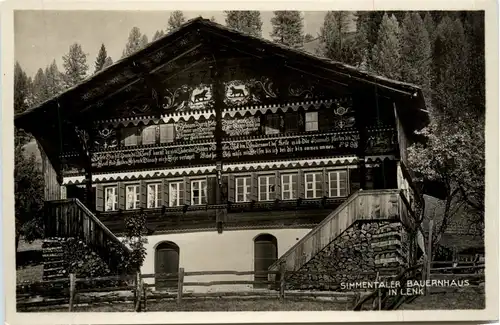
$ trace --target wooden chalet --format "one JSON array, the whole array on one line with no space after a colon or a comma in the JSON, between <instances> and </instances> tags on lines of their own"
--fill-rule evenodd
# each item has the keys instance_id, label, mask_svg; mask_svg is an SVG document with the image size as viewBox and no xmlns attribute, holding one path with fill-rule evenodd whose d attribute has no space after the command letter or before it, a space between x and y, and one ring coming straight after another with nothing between
<instances>
[{"instance_id":1,"label":"wooden chalet","mask_svg":"<svg viewBox=\"0 0 500 325\"><path fill-rule=\"evenodd\" d=\"M343 64L240 33L204 19L197 17L141 50L117 62L56 97L15 117L16 126L32 134L43 148L48 200L53 210L47 217L46 232L47 237L70 236L95 237L93 243L100 247L105 238L115 242L124 233L124 217L143 208L152 240L150 250L157 250L145 262L157 271L171 270L181 266L194 271L187 260L197 258L183 253L182 237L201 232L222 238L238 231L252 233L254 252L243 269L266 269L312 230L316 229L350 197L360 189L374 202L383 207L378 216L392 203L401 208L399 191L408 189L409 178L404 167L407 146L415 140L413 132L429 123L421 90L415 86L373 75ZM76 204L91 225L83 230L74 223L83 223L84 217L68 217L57 208L66 204ZM237 251L238 236L213 250L206 240L207 254L226 254L233 244L235 256L244 255L249 250ZM300 233L295 232L280 242L280 238L286 229L300 229ZM220 262L216 265L229 269L231 265ZM299 267L296 261L289 264Z\"/></svg>"}]
</instances>

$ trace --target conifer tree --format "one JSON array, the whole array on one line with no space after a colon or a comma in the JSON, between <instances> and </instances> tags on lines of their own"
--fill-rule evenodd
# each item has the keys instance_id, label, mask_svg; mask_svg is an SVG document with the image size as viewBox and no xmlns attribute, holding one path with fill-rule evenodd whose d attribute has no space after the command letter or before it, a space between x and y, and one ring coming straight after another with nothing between
<instances>
[{"instance_id":1,"label":"conifer tree","mask_svg":"<svg viewBox=\"0 0 500 325\"><path fill-rule=\"evenodd\" d=\"M104 44L102 44L97 56L95 64L95 71L94 73L99 71L102 70L105 64L107 57L107 52Z\"/></svg>"},{"instance_id":2,"label":"conifer tree","mask_svg":"<svg viewBox=\"0 0 500 325\"><path fill-rule=\"evenodd\" d=\"M320 34L320 38L325 51L324 56L334 60L353 65L360 61L355 50L355 39L351 37L348 37L349 25L351 18L352 20L351 13L346 11L330 11L326 14Z\"/></svg>"},{"instance_id":3,"label":"conifer tree","mask_svg":"<svg viewBox=\"0 0 500 325\"><path fill-rule=\"evenodd\" d=\"M128 37L128 41L122 55L122 57L126 57L134 53L142 48L144 44L143 45L144 40L142 37L142 33L138 27L133 27L130 32Z\"/></svg>"},{"instance_id":4,"label":"conifer tree","mask_svg":"<svg viewBox=\"0 0 500 325\"><path fill-rule=\"evenodd\" d=\"M105 68L112 65L113 63L113 62L112 58L108 56L105 61L104 66L103 64L103 68Z\"/></svg>"},{"instance_id":5,"label":"conifer tree","mask_svg":"<svg viewBox=\"0 0 500 325\"><path fill-rule=\"evenodd\" d=\"M42 68L39 68L33 80L32 92L33 96L33 103L35 104L39 104L43 102L48 99L47 84L45 74Z\"/></svg>"},{"instance_id":6,"label":"conifer tree","mask_svg":"<svg viewBox=\"0 0 500 325\"><path fill-rule=\"evenodd\" d=\"M314 37L309 33L307 33L304 37L304 43L310 42L314 40Z\"/></svg>"},{"instance_id":7,"label":"conifer tree","mask_svg":"<svg viewBox=\"0 0 500 325\"><path fill-rule=\"evenodd\" d=\"M462 23L457 19L453 20L446 16L440 22L436 30L436 39L434 47L432 71L432 87L433 91L432 106L434 110L434 115L440 115L450 121L465 113L467 106L467 94L469 90L467 86L467 49L466 40Z\"/></svg>"},{"instance_id":8,"label":"conifer tree","mask_svg":"<svg viewBox=\"0 0 500 325\"><path fill-rule=\"evenodd\" d=\"M154 35L152 41L155 41L159 39L165 35L166 34L162 31L164 30L157 30Z\"/></svg>"},{"instance_id":9,"label":"conifer tree","mask_svg":"<svg viewBox=\"0 0 500 325\"><path fill-rule=\"evenodd\" d=\"M400 64L401 58L399 36L399 25L394 15L390 17L386 14L384 14L380 26L376 44L373 48L372 52L371 69L376 73L384 76L388 78L396 79L400 79Z\"/></svg>"},{"instance_id":10,"label":"conifer tree","mask_svg":"<svg viewBox=\"0 0 500 325\"><path fill-rule=\"evenodd\" d=\"M24 111L28 108L29 88L28 78L26 74L23 70L20 64L16 61L14 69L14 113L16 114L20 113Z\"/></svg>"},{"instance_id":11,"label":"conifer tree","mask_svg":"<svg viewBox=\"0 0 500 325\"><path fill-rule=\"evenodd\" d=\"M429 98L430 92L430 82L431 76L430 72L431 66L431 48L428 33L418 12L407 12L401 24L400 36L401 52L401 80L406 82L415 84L423 89L425 97Z\"/></svg>"},{"instance_id":12,"label":"conifer tree","mask_svg":"<svg viewBox=\"0 0 500 325\"><path fill-rule=\"evenodd\" d=\"M211 16L210 19L211 22L217 23L215 16Z\"/></svg>"},{"instance_id":13,"label":"conifer tree","mask_svg":"<svg viewBox=\"0 0 500 325\"><path fill-rule=\"evenodd\" d=\"M45 73L46 82L48 98L54 97L60 93L66 88L72 85L66 80L64 75L60 72L54 59L53 62L46 68ZM68 81L71 82L71 80Z\"/></svg>"},{"instance_id":14,"label":"conifer tree","mask_svg":"<svg viewBox=\"0 0 500 325\"><path fill-rule=\"evenodd\" d=\"M302 46L303 42L303 17L299 11L274 11L274 17L270 20L273 27L271 34L272 39L276 42L282 44L292 47Z\"/></svg>"},{"instance_id":15,"label":"conifer tree","mask_svg":"<svg viewBox=\"0 0 500 325\"><path fill-rule=\"evenodd\" d=\"M261 15L259 11L224 11L226 16L225 21L227 27L234 29L246 34L257 37L262 37L262 24Z\"/></svg>"},{"instance_id":16,"label":"conifer tree","mask_svg":"<svg viewBox=\"0 0 500 325\"><path fill-rule=\"evenodd\" d=\"M140 49L142 49L149 43L147 35L143 34L140 41Z\"/></svg>"},{"instance_id":17,"label":"conifer tree","mask_svg":"<svg viewBox=\"0 0 500 325\"><path fill-rule=\"evenodd\" d=\"M167 32L180 27L185 22L185 18L183 12L178 10L177 11L173 11L170 15L169 19L168 20L168 27Z\"/></svg>"},{"instance_id":18,"label":"conifer tree","mask_svg":"<svg viewBox=\"0 0 500 325\"><path fill-rule=\"evenodd\" d=\"M432 50L435 39L436 24L435 23L433 19L431 14L428 12L426 12L424 16L423 23L427 31L429 40L431 45L431 52Z\"/></svg>"},{"instance_id":19,"label":"conifer tree","mask_svg":"<svg viewBox=\"0 0 500 325\"><path fill-rule=\"evenodd\" d=\"M70 46L69 51L67 54L63 56L63 66L65 70L65 79L67 87L71 87L80 83L86 78L88 70L87 59L87 55L83 51L81 45L77 43L75 43ZM54 60L54 67L57 68ZM54 70L54 77L56 74Z\"/></svg>"}]
</instances>

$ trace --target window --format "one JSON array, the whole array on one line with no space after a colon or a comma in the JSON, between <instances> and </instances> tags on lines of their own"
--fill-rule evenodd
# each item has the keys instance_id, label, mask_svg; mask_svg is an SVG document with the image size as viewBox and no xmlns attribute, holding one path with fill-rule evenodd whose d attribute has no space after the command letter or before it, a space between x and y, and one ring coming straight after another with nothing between
<instances>
[{"instance_id":1,"label":"window","mask_svg":"<svg viewBox=\"0 0 500 325\"><path fill-rule=\"evenodd\" d=\"M281 117L277 114L270 114L265 116L265 134L279 134L280 132L280 123Z\"/></svg>"},{"instance_id":2,"label":"window","mask_svg":"<svg viewBox=\"0 0 500 325\"><path fill-rule=\"evenodd\" d=\"M259 234L254 240L254 271L259 272L268 271L269 267L274 263L275 263L278 257L278 245L276 237L270 234ZM263 282L268 280L268 275L264 273L260 273L254 275L254 280ZM254 288L266 288L267 284L258 283L254 284Z\"/></svg>"},{"instance_id":3,"label":"window","mask_svg":"<svg viewBox=\"0 0 500 325\"><path fill-rule=\"evenodd\" d=\"M133 146L138 145L138 138L137 134L138 132L138 128L136 127L132 127L130 128L126 128L122 129L122 136L124 143L125 146Z\"/></svg>"},{"instance_id":4,"label":"window","mask_svg":"<svg viewBox=\"0 0 500 325\"><path fill-rule=\"evenodd\" d=\"M127 185L126 188L126 207L125 207L127 210L140 208L139 207L140 198L140 194L139 185Z\"/></svg>"},{"instance_id":5,"label":"window","mask_svg":"<svg viewBox=\"0 0 500 325\"><path fill-rule=\"evenodd\" d=\"M147 145L155 144L156 142L156 134L157 126L155 125L151 125L153 126L146 126L142 131L142 144Z\"/></svg>"},{"instance_id":6,"label":"window","mask_svg":"<svg viewBox=\"0 0 500 325\"><path fill-rule=\"evenodd\" d=\"M184 193L183 182L173 182L169 183L169 206L179 206L184 203L183 202L183 195Z\"/></svg>"},{"instance_id":7,"label":"window","mask_svg":"<svg viewBox=\"0 0 500 325\"><path fill-rule=\"evenodd\" d=\"M289 133L295 133L299 131L298 122L299 118L297 113L287 113L285 116L285 131Z\"/></svg>"},{"instance_id":8,"label":"window","mask_svg":"<svg viewBox=\"0 0 500 325\"><path fill-rule=\"evenodd\" d=\"M114 185L113 187L106 187L104 188L105 194L105 211L113 211L117 210L118 202L117 189Z\"/></svg>"},{"instance_id":9,"label":"window","mask_svg":"<svg viewBox=\"0 0 500 325\"><path fill-rule=\"evenodd\" d=\"M191 196L193 205L197 205L206 204L207 202L207 184L206 180L196 180L191 182Z\"/></svg>"},{"instance_id":10,"label":"window","mask_svg":"<svg viewBox=\"0 0 500 325\"><path fill-rule=\"evenodd\" d=\"M160 183L153 183L147 185L147 207L150 208L157 208L161 205L160 194L160 190L161 186Z\"/></svg>"},{"instance_id":11,"label":"window","mask_svg":"<svg viewBox=\"0 0 500 325\"><path fill-rule=\"evenodd\" d=\"M330 197L342 197L347 196L347 171L335 171L329 173L329 193Z\"/></svg>"},{"instance_id":12,"label":"window","mask_svg":"<svg viewBox=\"0 0 500 325\"><path fill-rule=\"evenodd\" d=\"M268 201L273 200L272 194L276 193L275 192L275 177L271 175L267 176L261 176L258 178L259 186L259 201Z\"/></svg>"},{"instance_id":13,"label":"window","mask_svg":"<svg viewBox=\"0 0 500 325\"><path fill-rule=\"evenodd\" d=\"M305 131L317 131L318 129L318 113L316 112L306 112L305 117Z\"/></svg>"},{"instance_id":14,"label":"window","mask_svg":"<svg viewBox=\"0 0 500 325\"><path fill-rule=\"evenodd\" d=\"M240 178L236 178L236 202L246 202L250 201L251 187L251 178L249 177L238 177Z\"/></svg>"},{"instance_id":15,"label":"window","mask_svg":"<svg viewBox=\"0 0 500 325\"><path fill-rule=\"evenodd\" d=\"M289 174L285 175L282 175L282 196L283 200L291 199L295 199L297 197L296 193L297 179L297 174Z\"/></svg>"},{"instance_id":16,"label":"window","mask_svg":"<svg viewBox=\"0 0 500 325\"><path fill-rule=\"evenodd\" d=\"M174 142L175 138L174 124L161 124L160 127L160 143L169 143Z\"/></svg>"},{"instance_id":17,"label":"window","mask_svg":"<svg viewBox=\"0 0 500 325\"><path fill-rule=\"evenodd\" d=\"M314 172L312 173L306 173L305 176L305 197L308 198L318 198L322 196L322 173L320 172Z\"/></svg>"}]
</instances>

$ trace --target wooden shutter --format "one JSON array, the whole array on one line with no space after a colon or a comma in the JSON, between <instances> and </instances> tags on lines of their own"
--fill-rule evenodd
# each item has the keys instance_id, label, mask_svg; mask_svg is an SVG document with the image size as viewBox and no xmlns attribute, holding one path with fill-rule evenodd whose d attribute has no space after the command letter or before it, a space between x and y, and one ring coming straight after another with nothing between
<instances>
[{"instance_id":1,"label":"wooden shutter","mask_svg":"<svg viewBox=\"0 0 500 325\"><path fill-rule=\"evenodd\" d=\"M233 202L235 202L235 179L234 175L228 175L228 201Z\"/></svg>"},{"instance_id":2,"label":"wooden shutter","mask_svg":"<svg viewBox=\"0 0 500 325\"><path fill-rule=\"evenodd\" d=\"M100 212L104 211L104 193L102 184L97 184L96 187L96 211L100 211Z\"/></svg>"},{"instance_id":3,"label":"wooden shutter","mask_svg":"<svg viewBox=\"0 0 500 325\"><path fill-rule=\"evenodd\" d=\"M162 181L162 193L161 204L164 206L169 206L169 186L168 181L165 177Z\"/></svg>"},{"instance_id":4,"label":"wooden shutter","mask_svg":"<svg viewBox=\"0 0 500 325\"><path fill-rule=\"evenodd\" d=\"M305 198L305 191L304 176L304 172L301 170L300 169L296 175L297 177L296 188L297 198Z\"/></svg>"},{"instance_id":5,"label":"wooden shutter","mask_svg":"<svg viewBox=\"0 0 500 325\"><path fill-rule=\"evenodd\" d=\"M184 204L190 205L192 204L191 199L191 182L189 178L188 177L184 177L183 181L184 189L183 191L184 195Z\"/></svg>"},{"instance_id":6,"label":"wooden shutter","mask_svg":"<svg viewBox=\"0 0 500 325\"><path fill-rule=\"evenodd\" d=\"M178 191L179 197L179 205L186 204L185 199L186 195L185 194L185 189L186 187L185 182L181 181L179 187L179 193ZM189 178L187 182L187 186L189 189L189 193L188 198L190 198L190 183ZM188 203L189 205L189 202Z\"/></svg>"},{"instance_id":7,"label":"wooden shutter","mask_svg":"<svg viewBox=\"0 0 500 325\"><path fill-rule=\"evenodd\" d=\"M322 172L323 184L323 197L329 197L329 174L326 170L325 167Z\"/></svg>"},{"instance_id":8,"label":"wooden shutter","mask_svg":"<svg viewBox=\"0 0 500 325\"><path fill-rule=\"evenodd\" d=\"M275 171L274 178L275 190L275 194L274 192L275 197L273 198L281 200L282 198L282 194L281 179L279 171Z\"/></svg>"},{"instance_id":9,"label":"wooden shutter","mask_svg":"<svg viewBox=\"0 0 500 325\"><path fill-rule=\"evenodd\" d=\"M255 172L251 174L250 181L250 185L251 197L250 195L251 200L258 201L258 176Z\"/></svg>"},{"instance_id":10,"label":"wooden shutter","mask_svg":"<svg viewBox=\"0 0 500 325\"><path fill-rule=\"evenodd\" d=\"M139 207L142 208L146 208L147 206L147 185L145 181L143 180L141 180L139 186L140 196Z\"/></svg>"},{"instance_id":11,"label":"wooden shutter","mask_svg":"<svg viewBox=\"0 0 500 325\"><path fill-rule=\"evenodd\" d=\"M217 178L214 176L208 176L207 179L207 201L209 205L217 204L216 200L217 182Z\"/></svg>"},{"instance_id":12,"label":"wooden shutter","mask_svg":"<svg viewBox=\"0 0 500 325\"><path fill-rule=\"evenodd\" d=\"M118 209L125 210L126 201L125 190L125 184L120 182L117 187L118 191Z\"/></svg>"}]
</instances>

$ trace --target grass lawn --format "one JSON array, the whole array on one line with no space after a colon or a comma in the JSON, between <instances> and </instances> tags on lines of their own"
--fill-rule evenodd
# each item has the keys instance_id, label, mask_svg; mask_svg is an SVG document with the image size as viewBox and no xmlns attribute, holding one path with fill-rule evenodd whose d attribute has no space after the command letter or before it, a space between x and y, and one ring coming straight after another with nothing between
<instances>
[{"instance_id":1,"label":"grass lawn","mask_svg":"<svg viewBox=\"0 0 500 325\"><path fill-rule=\"evenodd\" d=\"M440 310L481 309L485 309L485 295L486 294L468 291L467 292L443 293L437 293L416 298L412 303L403 305L400 309L405 310Z\"/></svg>"},{"instance_id":2,"label":"grass lawn","mask_svg":"<svg viewBox=\"0 0 500 325\"><path fill-rule=\"evenodd\" d=\"M43 271L42 254L42 240L37 240L30 244L21 239L19 242L19 244L16 256L16 283L27 281L33 282L42 280Z\"/></svg>"}]
</instances>

